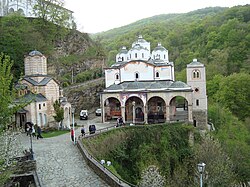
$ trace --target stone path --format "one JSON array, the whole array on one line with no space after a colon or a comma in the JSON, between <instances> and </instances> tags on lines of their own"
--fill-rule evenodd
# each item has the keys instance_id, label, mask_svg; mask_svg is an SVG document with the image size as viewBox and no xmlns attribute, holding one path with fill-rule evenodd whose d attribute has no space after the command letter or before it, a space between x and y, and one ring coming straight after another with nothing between
<instances>
[{"instance_id":1,"label":"stone path","mask_svg":"<svg viewBox=\"0 0 250 187\"><path fill-rule=\"evenodd\" d=\"M55 137L40 139L33 138L33 149L35 154L34 156L37 162L37 171L42 187L104 187L108 187L109 185L105 183L102 179L100 179L86 163L78 149L76 145L73 145L69 133ZM22 142L24 149L30 149L30 141L29 137L24 134L22 136ZM106 124L97 125L97 129L99 128L103 128ZM76 135L80 135L80 127L76 131ZM91 124L91 121L87 122Z\"/></svg>"}]
</instances>

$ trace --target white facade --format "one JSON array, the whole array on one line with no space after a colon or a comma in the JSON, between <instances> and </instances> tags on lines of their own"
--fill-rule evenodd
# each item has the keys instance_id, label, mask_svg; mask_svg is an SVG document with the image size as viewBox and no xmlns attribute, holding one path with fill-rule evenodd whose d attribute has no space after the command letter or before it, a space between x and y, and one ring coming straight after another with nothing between
<instances>
[{"instance_id":1,"label":"white facade","mask_svg":"<svg viewBox=\"0 0 250 187\"><path fill-rule=\"evenodd\" d=\"M36 2L36 0L0 0L0 16L4 16L9 14L10 13L15 12L19 12L25 16L26 17L35 17L33 12L33 8Z\"/></svg>"},{"instance_id":2,"label":"white facade","mask_svg":"<svg viewBox=\"0 0 250 187\"><path fill-rule=\"evenodd\" d=\"M187 65L187 83L179 81L175 81L174 74L174 63L169 61L168 50L159 43L157 47L150 54L150 43L139 36L138 40L132 44L132 48L128 51L124 46L116 56L116 63L109 68L105 68L105 79L106 87L100 97L100 103L102 110L102 120L103 122L122 117L125 123L141 124L160 123L170 123L178 121L184 121L192 124L196 127L203 129L207 129L207 106L206 83L206 79L205 66L195 59L191 63Z\"/></svg>"},{"instance_id":3,"label":"white facade","mask_svg":"<svg viewBox=\"0 0 250 187\"><path fill-rule=\"evenodd\" d=\"M202 64L195 59L192 60L194 61L187 65L187 84L191 86L193 90L193 109L196 110L201 110L206 111L207 109L207 103L206 84L206 79L205 68L204 64Z\"/></svg>"},{"instance_id":4,"label":"white facade","mask_svg":"<svg viewBox=\"0 0 250 187\"><path fill-rule=\"evenodd\" d=\"M132 44L132 48L128 51L126 47L122 47L121 51L116 55L116 63L109 68L105 69L105 78L106 88L113 84L117 84L128 81L142 81L163 80L170 80L175 81L174 74L174 66L173 62L169 62L168 54L168 50L167 50L159 43L157 47L153 50L151 55L150 48L150 42L148 42L140 35L137 40Z\"/></svg>"}]
</instances>

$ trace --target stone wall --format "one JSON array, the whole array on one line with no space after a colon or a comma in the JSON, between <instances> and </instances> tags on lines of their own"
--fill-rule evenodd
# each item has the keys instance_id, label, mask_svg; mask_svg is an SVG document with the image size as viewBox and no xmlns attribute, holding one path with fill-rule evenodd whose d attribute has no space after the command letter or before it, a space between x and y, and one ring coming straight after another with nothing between
<instances>
[{"instance_id":1,"label":"stone wall","mask_svg":"<svg viewBox=\"0 0 250 187\"><path fill-rule=\"evenodd\" d=\"M207 128L207 111L198 111L194 110L193 113L193 120L196 121L196 127L202 130L208 129Z\"/></svg>"},{"instance_id":2,"label":"stone wall","mask_svg":"<svg viewBox=\"0 0 250 187\"><path fill-rule=\"evenodd\" d=\"M77 145L82 155L86 161L89 166L93 169L95 173L111 186L114 187L125 187L134 186L131 184L127 183L127 182L120 179L114 175L102 165L93 157L88 152L84 147L80 139L77 143Z\"/></svg>"}]
</instances>

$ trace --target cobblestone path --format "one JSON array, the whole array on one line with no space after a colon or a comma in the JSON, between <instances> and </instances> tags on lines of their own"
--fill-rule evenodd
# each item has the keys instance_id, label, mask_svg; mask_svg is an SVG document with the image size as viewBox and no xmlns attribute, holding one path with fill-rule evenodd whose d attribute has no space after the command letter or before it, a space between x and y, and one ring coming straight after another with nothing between
<instances>
[{"instance_id":1,"label":"cobblestone path","mask_svg":"<svg viewBox=\"0 0 250 187\"><path fill-rule=\"evenodd\" d=\"M78 149L76 145L73 144L70 138L70 133L69 133L55 137L40 139L33 138L33 149L35 154L34 156L37 163L37 171L40 182L43 187L108 187L109 185L105 183L102 179L100 179L86 163ZM30 149L30 141L29 137L23 134L22 139L24 149ZM80 134L80 127L76 132L76 134Z\"/></svg>"}]
</instances>

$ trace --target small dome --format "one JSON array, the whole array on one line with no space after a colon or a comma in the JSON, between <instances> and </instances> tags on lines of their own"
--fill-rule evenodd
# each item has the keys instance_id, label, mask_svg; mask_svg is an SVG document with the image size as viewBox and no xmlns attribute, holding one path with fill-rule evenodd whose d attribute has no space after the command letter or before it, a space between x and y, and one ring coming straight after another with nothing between
<instances>
[{"instance_id":1,"label":"small dome","mask_svg":"<svg viewBox=\"0 0 250 187\"><path fill-rule=\"evenodd\" d=\"M128 51L125 46L123 46L119 53L120 54L127 54L128 52Z\"/></svg>"},{"instance_id":2,"label":"small dome","mask_svg":"<svg viewBox=\"0 0 250 187\"><path fill-rule=\"evenodd\" d=\"M30 52L29 55L30 56L42 56L44 55L40 52L36 50L34 50Z\"/></svg>"},{"instance_id":3,"label":"small dome","mask_svg":"<svg viewBox=\"0 0 250 187\"><path fill-rule=\"evenodd\" d=\"M152 51L159 51L157 50L162 51L167 51L166 48L165 48L160 44L162 43L158 43L158 46Z\"/></svg>"}]
</instances>

